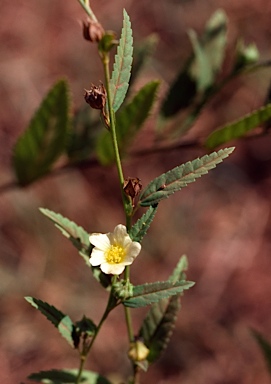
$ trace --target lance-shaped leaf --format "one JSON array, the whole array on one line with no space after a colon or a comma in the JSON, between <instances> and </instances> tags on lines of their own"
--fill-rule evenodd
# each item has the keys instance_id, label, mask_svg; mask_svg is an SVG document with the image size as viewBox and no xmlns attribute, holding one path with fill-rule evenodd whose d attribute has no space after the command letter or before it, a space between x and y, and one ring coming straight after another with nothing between
<instances>
[{"instance_id":1,"label":"lance-shaped leaf","mask_svg":"<svg viewBox=\"0 0 271 384\"><path fill-rule=\"evenodd\" d=\"M13 163L18 181L22 186L30 183L49 172L53 164L59 157L65 149L69 130L69 106L68 87L66 81L62 80L54 85L42 102L39 108L32 119L27 129L18 140L14 147L13 156Z\"/></svg>"},{"instance_id":2,"label":"lance-shaped leaf","mask_svg":"<svg viewBox=\"0 0 271 384\"><path fill-rule=\"evenodd\" d=\"M116 116L116 132L118 140L118 144L119 150L122 154L126 152L129 145L142 126L149 114L153 105L159 84L159 81L151 81L139 90L130 103L125 106ZM99 160L103 165L108 165L114 163L115 156L112 144L112 139L110 134L108 131L104 131L97 142L97 152Z\"/></svg>"},{"instance_id":3,"label":"lance-shaped leaf","mask_svg":"<svg viewBox=\"0 0 271 384\"><path fill-rule=\"evenodd\" d=\"M162 300L152 305L144 320L138 336L143 337L144 343L150 351L148 355L147 360L151 363L158 359L163 351L165 350L168 344L174 328L180 306L180 294L171 297L167 300ZM185 279L185 275L184 271L186 271L188 264L186 256L182 256L168 281L174 282Z\"/></svg>"},{"instance_id":4,"label":"lance-shaped leaf","mask_svg":"<svg viewBox=\"0 0 271 384\"><path fill-rule=\"evenodd\" d=\"M110 87L112 98L112 105L115 112L119 109L124 99L129 86L129 82L131 73L133 50L133 43L132 30L131 26L130 19L126 11L124 9L123 14L123 26L121 36L117 50L114 63L112 77L110 81Z\"/></svg>"},{"instance_id":5,"label":"lance-shaped leaf","mask_svg":"<svg viewBox=\"0 0 271 384\"><path fill-rule=\"evenodd\" d=\"M271 115L271 102L265 106L257 110L256 110L242 118L234 122L228 124L218 129L209 135L205 142L205 146L210 149L212 149L222 144L234 139L244 136L248 132L253 129L270 119Z\"/></svg>"},{"instance_id":6,"label":"lance-shaped leaf","mask_svg":"<svg viewBox=\"0 0 271 384\"><path fill-rule=\"evenodd\" d=\"M109 287L111 280L110 276L105 274L101 271L99 267L92 267L89 262L90 253L91 253L92 246L89 241L89 234L80 226L79 226L72 221L64 217L60 214L54 212L50 210L44 208L40 208L40 211L51 220L64 236L68 238L79 252L79 253L83 258L86 264L92 269L93 275L98 282L105 288Z\"/></svg>"},{"instance_id":7,"label":"lance-shaped leaf","mask_svg":"<svg viewBox=\"0 0 271 384\"><path fill-rule=\"evenodd\" d=\"M73 324L69 316L64 314L53 306L49 304L38 299L31 297L25 297L26 301L27 301L34 307L40 311L54 326L58 329L60 333L68 342L73 348L74 347L72 334L73 330Z\"/></svg>"},{"instance_id":8,"label":"lance-shaped leaf","mask_svg":"<svg viewBox=\"0 0 271 384\"><path fill-rule=\"evenodd\" d=\"M139 204L142 206L149 206L155 204L168 197L175 192L180 190L187 185L208 172L210 170L214 168L233 152L234 148L226 148L194 160L179 166L161 175L150 182L142 192L139 199Z\"/></svg>"},{"instance_id":9,"label":"lance-shaped leaf","mask_svg":"<svg viewBox=\"0 0 271 384\"><path fill-rule=\"evenodd\" d=\"M41 372L31 374L28 378L29 380L48 384L62 384L75 383L78 375L78 369L69 369L57 370L53 369L48 371L39 371ZM97 373L85 370L82 373L79 383L86 384L111 384L106 378L102 376Z\"/></svg>"},{"instance_id":10,"label":"lance-shaped leaf","mask_svg":"<svg viewBox=\"0 0 271 384\"><path fill-rule=\"evenodd\" d=\"M157 211L158 205L154 205L156 206L150 206L148 210L143 214L141 218L137 220L137 221L130 230L129 233L130 236L133 241L141 242L143 238L146 234L150 226Z\"/></svg>"},{"instance_id":11,"label":"lance-shaped leaf","mask_svg":"<svg viewBox=\"0 0 271 384\"><path fill-rule=\"evenodd\" d=\"M187 289L188 289L194 285L194 282L182 280L174 283L170 281L158 282L147 284L139 285L133 287L133 296L123 301L123 304L126 306L136 308L148 305L157 302L161 300L180 293Z\"/></svg>"}]
</instances>

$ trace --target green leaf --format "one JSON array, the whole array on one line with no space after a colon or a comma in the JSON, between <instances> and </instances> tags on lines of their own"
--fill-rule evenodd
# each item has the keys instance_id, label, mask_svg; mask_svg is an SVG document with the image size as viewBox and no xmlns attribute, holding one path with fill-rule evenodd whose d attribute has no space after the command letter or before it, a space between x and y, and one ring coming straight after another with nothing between
<instances>
[{"instance_id":1,"label":"green leaf","mask_svg":"<svg viewBox=\"0 0 271 384\"><path fill-rule=\"evenodd\" d=\"M186 277L185 272L188 268L188 261L186 255L182 255L178 263L173 272L169 278L169 282L170 280L173 284L174 283L179 280L185 280Z\"/></svg>"},{"instance_id":2,"label":"green leaf","mask_svg":"<svg viewBox=\"0 0 271 384\"><path fill-rule=\"evenodd\" d=\"M254 330L253 329L253 334L259 345L265 358L269 372L271 373L271 344L258 332Z\"/></svg>"},{"instance_id":3,"label":"green leaf","mask_svg":"<svg viewBox=\"0 0 271 384\"><path fill-rule=\"evenodd\" d=\"M133 49L133 41L131 25L129 16L125 10L123 10L123 26L121 36L114 63L112 77L110 81L110 86L112 97L112 105L115 112L119 109L124 99L129 86L129 82L131 73Z\"/></svg>"},{"instance_id":4,"label":"green leaf","mask_svg":"<svg viewBox=\"0 0 271 384\"><path fill-rule=\"evenodd\" d=\"M216 76L222 65L224 58L226 44L227 22L227 16L223 10L217 10L210 19L207 24L202 38L198 39L195 31L191 30L189 31L189 35L194 51L194 59L191 64L190 71L192 77L196 82L198 92L203 92L213 85Z\"/></svg>"},{"instance_id":5,"label":"green leaf","mask_svg":"<svg viewBox=\"0 0 271 384\"><path fill-rule=\"evenodd\" d=\"M51 220L64 236L68 238L76 248L85 261L88 266L90 266L89 259L90 252L92 247L89 241L89 235L84 229L68 219L59 214L44 208L39 208L42 213Z\"/></svg>"},{"instance_id":6,"label":"green leaf","mask_svg":"<svg viewBox=\"0 0 271 384\"><path fill-rule=\"evenodd\" d=\"M58 329L60 333L68 342L72 347L74 346L73 341L72 335L73 329L73 324L71 320L68 316L64 314L53 306L47 303L35 298L31 297L25 297L25 300L31 304L31 305L37 309Z\"/></svg>"},{"instance_id":7,"label":"green leaf","mask_svg":"<svg viewBox=\"0 0 271 384\"><path fill-rule=\"evenodd\" d=\"M69 130L69 108L68 85L63 79L54 85L42 102L39 108L32 119L27 129L18 140L14 147L13 158L13 164L18 181L22 185L26 185L41 177L50 171L52 166L62 153L65 148Z\"/></svg>"},{"instance_id":8,"label":"green leaf","mask_svg":"<svg viewBox=\"0 0 271 384\"><path fill-rule=\"evenodd\" d=\"M157 211L158 205L154 205L156 206L150 206L148 210L143 214L141 218L137 220L137 221L130 230L129 233L130 236L133 241L141 242L143 238L146 234L150 226Z\"/></svg>"},{"instance_id":9,"label":"green leaf","mask_svg":"<svg viewBox=\"0 0 271 384\"><path fill-rule=\"evenodd\" d=\"M99 267L92 267L89 262L90 253L93 247L89 242L89 235L84 229L68 219L59 214L44 208L40 208L40 211L51 220L64 236L68 238L79 252L79 253L83 258L87 266L91 267L93 275L98 282L105 288L108 288L111 284L111 279L110 275L107 275L102 272Z\"/></svg>"},{"instance_id":10,"label":"green leaf","mask_svg":"<svg viewBox=\"0 0 271 384\"><path fill-rule=\"evenodd\" d=\"M77 378L78 373L78 369L72 369L56 370L54 369L49 371L43 371L36 373L31 374L28 379L33 381L40 382L48 384L62 384L75 383ZM79 383L86 384L110 384L110 382L105 378L97 373L85 370L82 372L82 376Z\"/></svg>"},{"instance_id":11,"label":"green leaf","mask_svg":"<svg viewBox=\"0 0 271 384\"><path fill-rule=\"evenodd\" d=\"M158 282L147 284L139 285L133 287L133 296L123 301L123 304L128 307L136 308L148 305L157 302L161 300L180 293L184 291L182 290L188 289L194 285L194 282L182 280L174 283L170 282L171 281Z\"/></svg>"},{"instance_id":12,"label":"green leaf","mask_svg":"<svg viewBox=\"0 0 271 384\"><path fill-rule=\"evenodd\" d=\"M150 350L147 360L151 363L158 359L163 351L165 350L168 344L174 328L177 317L178 312L180 308L180 303L179 296L175 295L168 300L162 300L152 305L150 310L144 320L141 328L139 334L140 337L143 337L144 343Z\"/></svg>"},{"instance_id":13,"label":"green leaf","mask_svg":"<svg viewBox=\"0 0 271 384\"><path fill-rule=\"evenodd\" d=\"M271 103L267 104L267 105L256 110L242 118L237 120L222 127L211 133L207 138L204 144L207 148L212 149L222 144L234 139L244 136L248 132L253 129L257 127L266 121L271 118Z\"/></svg>"},{"instance_id":14,"label":"green leaf","mask_svg":"<svg viewBox=\"0 0 271 384\"><path fill-rule=\"evenodd\" d=\"M150 182L142 192L139 199L139 204L142 206L149 206L155 204L168 197L175 192L180 190L187 185L208 172L210 170L214 168L233 152L234 148L226 148L194 160L191 163L190 161L171 170L161 175Z\"/></svg>"},{"instance_id":15,"label":"green leaf","mask_svg":"<svg viewBox=\"0 0 271 384\"><path fill-rule=\"evenodd\" d=\"M138 336L143 337L144 343L150 350L147 360L151 363L158 359L167 346L173 331L177 317L177 314L180 308L180 294L169 297L169 299L162 300L152 305L144 320ZM185 272L188 267L188 262L186 256L182 256L168 281L174 284L177 280L186 280Z\"/></svg>"},{"instance_id":16,"label":"green leaf","mask_svg":"<svg viewBox=\"0 0 271 384\"><path fill-rule=\"evenodd\" d=\"M116 116L116 134L117 134L119 150L122 154L126 152L128 147L131 143L148 116L152 107L157 91L159 85L159 81L151 81L141 88L130 103L125 106ZM104 131L97 142L97 154L100 162L104 165L108 165L113 163L115 158L114 150L113 149L111 136L108 131Z\"/></svg>"}]
</instances>

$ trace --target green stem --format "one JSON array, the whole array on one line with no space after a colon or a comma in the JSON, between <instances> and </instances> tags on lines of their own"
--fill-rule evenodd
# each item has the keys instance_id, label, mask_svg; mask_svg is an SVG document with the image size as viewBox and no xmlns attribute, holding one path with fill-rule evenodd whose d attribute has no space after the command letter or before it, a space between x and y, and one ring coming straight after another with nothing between
<instances>
[{"instance_id":1,"label":"green stem","mask_svg":"<svg viewBox=\"0 0 271 384\"><path fill-rule=\"evenodd\" d=\"M111 290L106 308L102 317L96 329L96 331L90 342L87 346L84 345L82 351L80 355L80 366L78 372L78 374L76 380L76 384L79 384L83 370L86 359L87 356L98 335L102 325L106 319L111 310L116 306L116 302Z\"/></svg>"},{"instance_id":2,"label":"green stem","mask_svg":"<svg viewBox=\"0 0 271 384\"><path fill-rule=\"evenodd\" d=\"M82 7L91 19L95 22L97 22L98 21L89 4L89 0L78 0L78 1Z\"/></svg>"}]
</instances>

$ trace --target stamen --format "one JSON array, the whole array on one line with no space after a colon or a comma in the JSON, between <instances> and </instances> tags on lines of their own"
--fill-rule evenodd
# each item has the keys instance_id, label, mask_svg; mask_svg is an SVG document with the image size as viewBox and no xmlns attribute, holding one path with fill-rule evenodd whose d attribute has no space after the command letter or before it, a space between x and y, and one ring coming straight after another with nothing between
<instances>
[{"instance_id":1,"label":"stamen","mask_svg":"<svg viewBox=\"0 0 271 384\"><path fill-rule=\"evenodd\" d=\"M125 256L125 253L124 248L118 245L111 245L109 249L107 250L106 255L106 261L111 264L117 264L122 262Z\"/></svg>"}]
</instances>

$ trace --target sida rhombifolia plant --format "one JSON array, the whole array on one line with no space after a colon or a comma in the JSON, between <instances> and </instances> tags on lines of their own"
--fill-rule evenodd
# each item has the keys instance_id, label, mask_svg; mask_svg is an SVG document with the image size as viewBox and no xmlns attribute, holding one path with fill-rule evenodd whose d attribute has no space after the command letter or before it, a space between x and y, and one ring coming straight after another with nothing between
<instances>
[{"instance_id":1,"label":"sida rhombifolia plant","mask_svg":"<svg viewBox=\"0 0 271 384\"><path fill-rule=\"evenodd\" d=\"M89 17L83 24L83 36L91 42L96 43L104 72L104 83L92 84L89 90L85 90L85 100L91 108L99 110L105 129L109 135L117 169L125 222L118 224L108 233L88 233L81 227L59 214L44 208L40 209L71 242L77 249L93 276L108 293L108 297L102 317L97 323L84 315L79 321L72 321L70 317L51 305L34 297L26 297L27 301L44 315L53 324L68 343L78 354L78 365L75 369L43 371L29 375L30 380L46 383L82 383L86 384L109 383L107 379L96 373L85 369L86 360L91 358L92 347L109 314L118 306L122 306L128 335L128 357L131 363L131 373L126 382L132 384L140 383L140 372L146 371L160 356L167 346L180 308L180 299L184 292L192 287L195 283L187 280L185 272L188 266L186 255L176 261L176 266L167 280L139 285L133 285L131 274L133 261L140 255L143 240L162 201L208 172L232 153L234 148L222 149L176 167L150 181L143 189L138 174L128 178L124 173L119 146L121 131L117 126L122 124L121 119L116 118L116 113L124 101L129 85L133 55L133 41L131 23L127 12L123 10L123 25L120 40L116 40L115 34L104 29L95 16L87 0L78 0ZM145 306L150 306L139 330L133 328L133 310ZM50 96L56 104L58 95L63 91L63 84L61 81ZM114 61L112 74L110 71L111 49L117 45L117 51ZM141 207L146 208L140 219L134 222L134 215ZM28 181L35 178L35 174L28 174ZM43 102L48 103L48 99Z\"/></svg>"}]
</instances>

